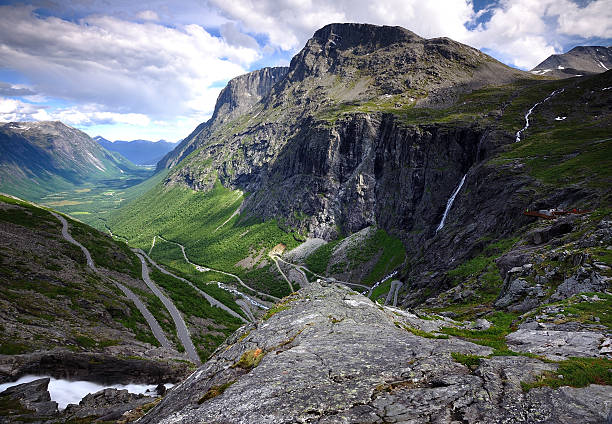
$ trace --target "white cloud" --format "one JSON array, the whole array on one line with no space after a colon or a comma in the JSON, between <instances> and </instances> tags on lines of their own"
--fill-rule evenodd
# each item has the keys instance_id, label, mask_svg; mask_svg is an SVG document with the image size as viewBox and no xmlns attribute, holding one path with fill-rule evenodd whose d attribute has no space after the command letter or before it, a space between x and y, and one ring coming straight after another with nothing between
<instances>
[{"instance_id":1,"label":"white cloud","mask_svg":"<svg viewBox=\"0 0 612 424\"><path fill-rule=\"evenodd\" d=\"M155 11L149 10L145 10L140 12L136 15L139 19L147 21L159 21L159 17L157 13Z\"/></svg>"},{"instance_id":2,"label":"white cloud","mask_svg":"<svg viewBox=\"0 0 612 424\"><path fill-rule=\"evenodd\" d=\"M612 38L612 1L608 0L598 0L590 3L582 8L575 4L567 1L561 3L564 4L554 3L550 6L558 12L559 33L584 37L591 37Z\"/></svg>"},{"instance_id":3,"label":"white cloud","mask_svg":"<svg viewBox=\"0 0 612 424\"><path fill-rule=\"evenodd\" d=\"M208 88L216 82L229 79L244 72L252 62L260 58L260 54L254 47L234 46L210 34L202 27L194 24L172 28L154 23L135 23L108 16L90 16L76 23L53 17L38 17L29 6L1 6L0 11L0 66L17 71L32 82L35 90L49 96L84 104L95 103L122 114L131 113L143 114L158 118L182 115L210 113L216 93ZM203 96L214 96L206 102L193 100ZM193 105L209 105L207 110L193 109Z\"/></svg>"},{"instance_id":4,"label":"white cloud","mask_svg":"<svg viewBox=\"0 0 612 424\"><path fill-rule=\"evenodd\" d=\"M331 22L364 22L383 25L400 25L426 38L446 36L482 49L487 49L508 63L526 69L532 68L551 54L562 52L562 35L573 35L585 39L591 37L612 37L612 2L608 0L595 0L582 7L569 0L502 0L492 3L476 14L471 0L443 0L433 1L411 0L339 0L332 2L325 0L210 0L226 17L237 21L250 32L266 35L273 46L294 52L302 47L305 42L319 28ZM472 29L477 19L490 14L490 19Z\"/></svg>"},{"instance_id":5,"label":"white cloud","mask_svg":"<svg viewBox=\"0 0 612 424\"><path fill-rule=\"evenodd\" d=\"M470 20L473 14L471 0L440 0L436 1L404 0L373 1L369 0L340 0L332 2L325 0L209 0L229 18L240 21L245 29L253 33L265 34L269 37L270 43L284 50L294 51L301 48L305 42L318 28L333 22L363 22L390 25L400 25L426 37L445 35L458 39L466 33L464 23Z\"/></svg>"}]
</instances>

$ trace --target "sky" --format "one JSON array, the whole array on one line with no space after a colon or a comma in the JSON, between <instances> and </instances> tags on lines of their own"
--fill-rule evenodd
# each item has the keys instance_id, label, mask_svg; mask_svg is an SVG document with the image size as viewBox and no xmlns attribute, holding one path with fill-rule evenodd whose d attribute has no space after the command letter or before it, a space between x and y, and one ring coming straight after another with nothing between
<instances>
[{"instance_id":1,"label":"sky","mask_svg":"<svg viewBox=\"0 0 612 424\"><path fill-rule=\"evenodd\" d=\"M427 38L445 36L480 49L508 65L525 70L531 69L552 54L565 52L577 45L612 45L612 0L238 0L157 0L136 2L127 0L15 1L0 0L0 121L60 120L93 136L100 135L110 140L140 139L178 141L211 116L217 96L230 78L266 66L286 66L317 29L331 22L364 22L381 25L399 25Z\"/></svg>"}]
</instances>

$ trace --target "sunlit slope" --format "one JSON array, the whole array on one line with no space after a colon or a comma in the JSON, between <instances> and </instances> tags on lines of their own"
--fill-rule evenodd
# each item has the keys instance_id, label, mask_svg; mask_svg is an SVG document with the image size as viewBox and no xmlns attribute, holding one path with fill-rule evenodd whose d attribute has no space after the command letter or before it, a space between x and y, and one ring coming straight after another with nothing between
<instances>
[{"instance_id":1,"label":"sunlit slope","mask_svg":"<svg viewBox=\"0 0 612 424\"><path fill-rule=\"evenodd\" d=\"M239 213L239 208L245 198L242 192L227 189L217 183L211 191L203 193L180 187L165 187L158 185L141 197L112 214L108 223L114 234L125 239L132 245L149 252L155 236L183 245L190 260L197 264L237 274L251 282L254 288L260 289L277 297L288 294L288 287L271 271L269 263L265 264L266 253L280 243L290 248L299 244L293 234L282 231L274 220L263 221ZM162 248L158 245L152 252L153 256L164 262L181 260L182 254L179 249ZM257 266L241 266L239 262L249 256L262 256Z\"/></svg>"}]
</instances>

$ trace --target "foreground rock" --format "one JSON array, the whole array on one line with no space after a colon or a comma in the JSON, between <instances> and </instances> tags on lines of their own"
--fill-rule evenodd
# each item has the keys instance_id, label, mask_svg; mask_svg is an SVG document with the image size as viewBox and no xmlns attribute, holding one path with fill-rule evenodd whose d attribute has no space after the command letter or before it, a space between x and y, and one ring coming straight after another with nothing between
<instances>
[{"instance_id":1,"label":"foreground rock","mask_svg":"<svg viewBox=\"0 0 612 424\"><path fill-rule=\"evenodd\" d=\"M15 422L15 418L18 416L27 422L36 422L45 420L57 414L58 410L58 404L51 400L48 390L49 378L43 378L30 382L21 384L11 387L0 393L0 403L2 406L0 412L0 423L8 423Z\"/></svg>"},{"instance_id":2,"label":"foreground rock","mask_svg":"<svg viewBox=\"0 0 612 424\"><path fill-rule=\"evenodd\" d=\"M557 365L526 357L494 357L483 359L475 371L453 360L451 352L488 356L493 349L453 338L443 339L419 337L419 330L435 331L443 322L424 320L400 310L380 307L359 294L340 286L324 286L314 283L288 299L276 309L277 313L258 324L258 328L243 328L218 349L211 359L180 385L176 387L143 419L142 423L332 423L433 422L440 423L463 422L539 422L596 423L604 421L612 404L612 387L594 385L584 388L534 389L526 393L521 389L520 381L532 381L544 371L554 371Z\"/></svg>"},{"instance_id":3,"label":"foreground rock","mask_svg":"<svg viewBox=\"0 0 612 424\"><path fill-rule=\"evenodd\" d=\"M129 393L127 390L121 390L109 388L97 392L89 394L82 399L78 405L70 404L65 410L63 416L66 419L70 419L75 420L90 417L97 417L101 421L115 421L120 419L124 413L153 402L154 398L146 395Z\"/></svg>"}]
</instances>

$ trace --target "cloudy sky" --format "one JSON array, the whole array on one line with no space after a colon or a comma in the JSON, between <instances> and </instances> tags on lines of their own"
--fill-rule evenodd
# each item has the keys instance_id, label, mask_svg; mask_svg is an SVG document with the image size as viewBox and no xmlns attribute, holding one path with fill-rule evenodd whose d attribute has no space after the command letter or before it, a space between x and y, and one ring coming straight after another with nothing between
<instances>
[{"instance_id":1,"label":"cloudy sky","mask_svg":"<svg viewBox=\"0 0 612 424\"><path fill-rule=\"evenodd\" d=\"M361 22L403 26L426 38L446 36L481 49L507 64L522 69L530 69L552 54L565 52L576 45L612 45L612 0L232 0L158 0L139 2L124 0L44 0L25 2L0 0L0 121L33 120L59 120L83 130L92 136L101 135L109 139L164 139L175 141L185 137L196 125L210 118L218 92L231 77L265 66L286 65L318 28L332 22Z\"/></svg>"}]
</instances>

